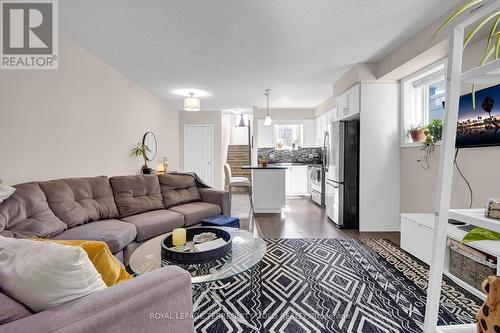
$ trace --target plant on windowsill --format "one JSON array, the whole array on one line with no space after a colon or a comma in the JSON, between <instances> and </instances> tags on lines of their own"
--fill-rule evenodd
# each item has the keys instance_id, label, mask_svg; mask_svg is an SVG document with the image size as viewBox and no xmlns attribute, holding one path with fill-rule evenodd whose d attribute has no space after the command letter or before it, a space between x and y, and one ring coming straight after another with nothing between
<instances>
[{"instance_id":1,"label":"plant on windowsill","mask_svg":"<svg viewBox=\"0 0 500 333\"><path fill-rule=\"evenodd\" d=\"M426 136L424 133L424 129L422 125L420 124L418 125L410 125L410 127L408 131L408 133L412 139L412 142L416 143L423 142L425 141Z\"/></svg>"},{"instance_id":2,"label":"plant on windowsill","mask_svg":"<svg viewBox=\"0 0 500 333\"><path fill-rule=\"evenodd\" d=\"M425 146L420 149L421 153L421 157L417 160L424 169L430 169L430 159L435 156L436 144L437 142L441 141L442 137L443 124L440 119L434 119L431 123L426 126L423 131L425 136L424 145Z\"/></svg>"},{"instance_id":3,"label":"plant on windowsill","mask_svg":"<svg viewBox=\"0 0 500 333\"><path fill-rule=\"evenodd\" d=\"M142 157L144 161L144 164L141 170L143 175L144 174L151 174L152 171L147 164L147 152L151 152L148 146L142 143L138 143L131 151L131 157Z\"/></svg>"},{"instance_id":4,"label":"plant on windowsill","mask_svg":"<svg viewBox=\"0 0 500 333\"><path fill-rule=\"evenodd\" d=\"M488 22L494 22L492 25L488 36L484 53L479 65L481 66L492 60L500 59L500 31L497 30L500 24L500 11L495 11L478 22L476 26L473 27L464 39L464 50L477 34L478 35L483 28L489 26ZM444 22L434 33L431 39L432 40L455 19L463 13L476 7L479 8L484 5L490 0L470 0L447 18ZM476 85L472 84L472 107L475 112L476 109Z\"/></svg>"}]
</instances>

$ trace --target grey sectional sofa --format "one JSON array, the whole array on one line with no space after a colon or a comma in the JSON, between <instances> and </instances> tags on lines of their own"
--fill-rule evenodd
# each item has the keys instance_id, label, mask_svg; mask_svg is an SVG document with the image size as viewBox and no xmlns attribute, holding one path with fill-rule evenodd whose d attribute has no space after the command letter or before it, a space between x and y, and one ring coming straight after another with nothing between
<instances>
[{"instance_id":1,"label":"grey sectional sofa","mask_svg":"<svg viewBox=\"0 0 500 333\"><path fill-rule=\"evenodd\" d=\"M141 243L179 227L196 225L204 218L220 214L230 215L230 197L228 191L218 191L205 187L196 181L196 177L186 174L166 174L161 176L152 175L80 178L74 178L21 184L15 186L16 192L0 205L0 235L8 237L25 238L48 238L72 240L98 240L106 242L113 254L127 265L131 254ZM35 317L49 319L43 316L53 316L62 322L59 330L63 331L64 322L72 323L66 327L82 327L88 330L92 328L114 328L118 331L121 326L109 318L105 318L105 312L115 317L125 302L120 295L129 295L141 299L146 292L147 284L162 283L163 304L159 305L158 312L165 312L171 301L170 296L184 293L187 299L183 300L191 305L190 292L190 285L185 284L185 290L175 290L174 283L170 289L167 276L179 275L178 279L190 279L188 274L172 267L159 270L164 272L165 277L159 276L163 273L148 274L121 285L115 286L61 307L34 315L24 306L0 293L0 313L7 313L6 317L0 316L0 324L21 318L21 321L28 323ZM86 324L78 322L79 313L69 313L66 309L73 309L71 304L77 302L84 308L88 306L88 313L81 316L95 318L95 323ZM90 298L95 302L117 308L99 313L91 313ZM100 300L100 293L104 298L106 293L117 296L116 304L112 304L105 300ZM180 301L178 311L193 311ZM17 327L13 323L0 326L0 332L10 327ZM57 323L47 323L47 328L53 329ZM133 295L134 291L127 288L136 289L138 295ZM99 327L101 319L105 327ZM176 328L175 332L185 332ZM135 331L142 328L136 327Z\"/></svg>"}]
</instances>

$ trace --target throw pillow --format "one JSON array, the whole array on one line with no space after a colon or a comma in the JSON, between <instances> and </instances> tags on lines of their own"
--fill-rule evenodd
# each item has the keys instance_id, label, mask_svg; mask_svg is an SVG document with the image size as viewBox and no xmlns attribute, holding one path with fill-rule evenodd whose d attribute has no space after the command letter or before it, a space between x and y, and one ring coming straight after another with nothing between
<instances>
[{"instance_id":1,"label":"throw pillow","mask_svg":"<svg viewBox=\"0 0 500 333\"><path fill-rule=\"evenodd\" d=\"M40 242L32 240L7 238L0 236L0 288L5 294L22 303L37 312L46 310L106 288L106 285L83 249L78 247L62 245L50 242Z\"/></svg>"},{"instance_id":2,"label":"throw pillow","mask_svg":"<svg viewBox=\"0 0 500 333\"><path fill-rule=\"evenodd\" d=\"M16 189L13 187L2 184L2 179L0 179L0 203L7 199L9 197L14 193Z\"/></svg>"},{"instance_id":3,"label":"throw pillow","mask_svg":"<svg viewBox=\"0 0 500 333\"><path fill-rule=\"evenodd\" d=\"M52 240L38 239L41 241L45 241L54 242L62 245L71 246L76 246L81 248L85 251L106 284L109 287L118 283L129 280L133 278L126 270L125 268L111 252L106 242L85 240Z\"/></svg>"}]
</instances>

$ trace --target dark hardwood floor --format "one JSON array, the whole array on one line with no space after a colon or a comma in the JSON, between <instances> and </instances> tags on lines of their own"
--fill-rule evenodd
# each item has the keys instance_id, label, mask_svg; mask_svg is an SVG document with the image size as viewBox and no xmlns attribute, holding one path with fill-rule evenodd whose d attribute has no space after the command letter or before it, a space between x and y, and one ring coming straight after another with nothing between
<instances>
[{"instance_id":1,"label":"dark hardwood floor","mask_svg":"<svg viewBox=\"0 0 500 333\"><path fill-rule=\"evenodd\" d=\"M250 231L263 238L325 238L358 239L383 238L399 244L400 232L379 232L361 233L355 230L338 229L327 217L325 211L311 201L307 198L293 198L287 199L286 207L281 214L252 214L249 201L248 194L244 193L232 193L232 216L240 218L241 228Z\"/></svg>"}]
</instances>

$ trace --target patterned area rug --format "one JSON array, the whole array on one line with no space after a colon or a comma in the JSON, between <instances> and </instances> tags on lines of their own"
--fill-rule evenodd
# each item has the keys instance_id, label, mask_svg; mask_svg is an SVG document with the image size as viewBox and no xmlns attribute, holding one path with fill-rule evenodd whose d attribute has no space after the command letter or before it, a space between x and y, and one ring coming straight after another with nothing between
<instances>
[{"instance_id":1,"label":"patterned area rug","mask_svg":"<svg viewBox=\"0 0 500 333\"><path fill-rule=\"evenodd\" d=\"M234 278L212 284L210 291L205 287L194 289L195 315L196 332L342 332L422 332L427 282L427 265L414 258L389 241L382 240L298 239L267 239L267 254L257 267ZM445 277L439 319L441 325L474 322L474 314L483 302Z\"/></svg>"}]
</instances>

